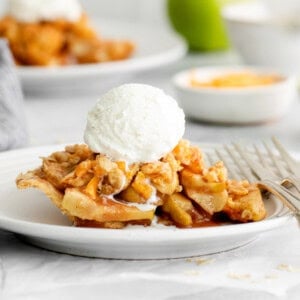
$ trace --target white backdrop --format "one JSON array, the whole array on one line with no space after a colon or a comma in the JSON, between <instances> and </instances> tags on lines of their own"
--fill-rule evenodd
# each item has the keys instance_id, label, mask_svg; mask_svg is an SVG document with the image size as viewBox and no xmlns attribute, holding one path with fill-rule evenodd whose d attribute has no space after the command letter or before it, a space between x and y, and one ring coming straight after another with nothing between
<instances>
[{"instance_id":1,"label":"white backdrop","mask_svg":"<svg viewBox=\"0 0 300 300\"><path fill-rule=\"evenodd\" d=\"M163 22L165 18L165 4L166 0L81 0L81 2L87 10L91 13L101 17L110 17L130 19L135 21L156 22Z\"/></svg>"},{"instance_id":2,"label":"white backdrop","mask_svg":"<svg viewBox=\"0 0 300 300\"><path fill-rule=\"evenodd\" d=\"M113 18L131 20L135 22L146 22L151 23L160 24L164 26L167 24L166 17L166 0L80 0L80 1L90 15L96 17L109 18ZM0 10L3 11L8 0L0 0ZM46 1L52 1L50 0L43 0Z\"/></svg>"}]
</instances>

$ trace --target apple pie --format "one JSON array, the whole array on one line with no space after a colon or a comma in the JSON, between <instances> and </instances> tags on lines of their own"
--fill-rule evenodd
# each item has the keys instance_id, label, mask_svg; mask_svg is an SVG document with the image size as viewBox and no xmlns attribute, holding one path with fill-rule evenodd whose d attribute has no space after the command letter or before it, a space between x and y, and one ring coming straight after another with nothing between
<instances>
[{"instance_id":1,"label":"apple pie","mask_svg":"<svg viewBox=\"0 0 300 300\"><path fill-rule=\"evenodd\" d=\"M84 13L79 20L74 22L62 19L58 19L53 21L42 21L30 23L21 22L9 15L0 19L0 37L7 39L11 50L15 60L16 64L27 66L48 66L78 64L95 63L128 59L132 54L135 47L131 41L127 40L114 40L104 39L99 36L89 23L87 16Z\"/></svg>"},{"instance_id":2,"label":"apple pie","mask_svg":"<svg viewBox=\"0 0 300 300\"><path fill-rule=\"evenodd\" d=\"M129 225L138 225L149 226L157 223L185 228L213 225L217 224L217 217L226 218L234 222L246 222L262 220L266 216L266 211L260 191L257 186L246 181L229 180L225 166L221 161L211 166L205 166L202 152L200 148L192 145L187 140L181 140L173 150L158 161L147 163L135 163L128 165L122 161L114 161L102 154L92 152L86 144L68 146L62 151L54 152L50 156L42 158L42 165L38 168L19 175L16 180L17 187L21 189L33 187L42 190L52 201L76 226L110 228L118 229Z\"/></svg>"}]
</instances>

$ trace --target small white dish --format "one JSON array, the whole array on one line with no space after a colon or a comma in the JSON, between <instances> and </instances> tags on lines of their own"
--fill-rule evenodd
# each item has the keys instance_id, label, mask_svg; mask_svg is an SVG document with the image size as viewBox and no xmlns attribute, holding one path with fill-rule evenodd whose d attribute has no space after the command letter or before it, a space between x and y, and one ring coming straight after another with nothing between
<instances>
[{"instance_id":1,"label":"small white dish","mask_svg":"<svg viewBox=\"0 0 300 300\"><path fill-rule=\"evenodd\" d=\"M297 91L295 78L264 68L241 66L227 66L225 67L204 67L186 70L176 74L173 78L173 82L177 95L177 99L187 116L197 120L208 122L231 124L249 124L266 122L275 120L285 115L289 110L293 102L296 98ZM267 85L246 87L217 87L193 87L190 82L192 76L200 81L208 81L218 76L237 73L243 73L248 72L256 74L269 74L281 76L281 81Z\"/></svg>"},{"instance_id":2,"label":"small white dish","mask_svg":"<svg viewBox=\"0 0 300 300\"><path fill-rule=\"evenodd\" d=\"M290 220L291 216L281 202L275 199L269 199L265 201L268 215L263 221L244 224L234 224L221 226L186 229L180 229L173 227L151 227L133 226L119 230L95 228L81 228L71 226L68 220L51 202L47 197L37 190L18 190L15 185L15 179L18 174L40 165L39 157L48 155L54 151L61 150L64 145L22 149L0 153L0 228L13 232L28 243L47 249L63 253L83 256L120 259L161 259L187 257L210 254L240 247L254 240L262 233L281 227ZM206 152L212 149L204 145L200 147Z\"/></svg>"}]
</instances>

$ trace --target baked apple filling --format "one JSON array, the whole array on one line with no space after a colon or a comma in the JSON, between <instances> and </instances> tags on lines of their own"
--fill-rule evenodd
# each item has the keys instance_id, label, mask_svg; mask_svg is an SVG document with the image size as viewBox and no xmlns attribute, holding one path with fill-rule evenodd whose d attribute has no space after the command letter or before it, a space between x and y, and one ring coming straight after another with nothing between
<instances>
[{"instance_id":1,"label":"baked apple filling","mask_svg":"<svg viewBox=\"0 0 300 300\"><path fill-rule=\"evenodd\" d=\"M183 228L197 227L212 224L218 215L226 215L228 219L237 222L259 221L265 217L266 212L260 191L255 185L245 181L229 180L225 166L221 161L211 166L205 166L203 158L203 154L200 148L192 145L187 140L180 140L177 146L160 160L149 163L134 163L129 165L122 161L114 161L105 155L93 153L87 145L75 145L65 147L64 151L54 152L50 156L42 158L42 165L38 168L18 176L16 180L19 189L34 187L42 190L63 213L68 216L75 226L80 226L110 228L122 228L129 224L148 226L157 222L166 225L171 225Z\"/></svg>"}]
</instances>

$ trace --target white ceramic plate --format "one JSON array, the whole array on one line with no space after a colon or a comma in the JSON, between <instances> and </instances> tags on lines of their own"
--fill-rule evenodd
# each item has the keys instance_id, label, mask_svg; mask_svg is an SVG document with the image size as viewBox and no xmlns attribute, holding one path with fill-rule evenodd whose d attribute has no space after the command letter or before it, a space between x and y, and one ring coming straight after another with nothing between
<instances>
[{"instance_id":1,"label":"white ceramic plate","mask_svg":"<svg viewBox=\"0 0 300 300\"><path fill-rule=\"evenodd\" d=\"M93 24L98 30L100 35L105 38L128 39L134 42L136 46L136 50L131 58L120 61L91 64L67 66L47 68L45 67L18 67L18 74L23 84L24 88L28 91L37 89L40 90L45 89L49 90L66 89L70 88L77 89L86 85L91 85L91 79L97 79L94 84L102 85L125 74L128 75L139 71L156 68L172 62L182 57L186 51L185 43L176 35L171 31L142 23L138 24L124 21L104 20L94 20Z\"/></svg>"},{"instance_id":2,"label":"white ceramic plate","mask_svg":"<svg viewBox=\"0 0 300 300\"><path fill-rule=\"evenodd\" d=\"M279 227L289 220L290 216L280 202L274 199L266 200L268 215L265 220L253 223L228 225L213 227L189 229L179 229L172 227L148 228L150 227L134 226L120 230L89 228L80 228L72 227L65 216L38 190L18 190L15 185L14 180L19 173L40 165L39 157L48 155L56 150L63 149L63 146L51 146L47 147L30 148L0 153L0 228L16 233L22 239L34 245L47 249L70 254L93 257L125 259L159 259L195 256L209 254L232 249L246 244L255 239L262 233ZM203 150L210 150L203 146Z\"/></svg>"}]
</instances>

